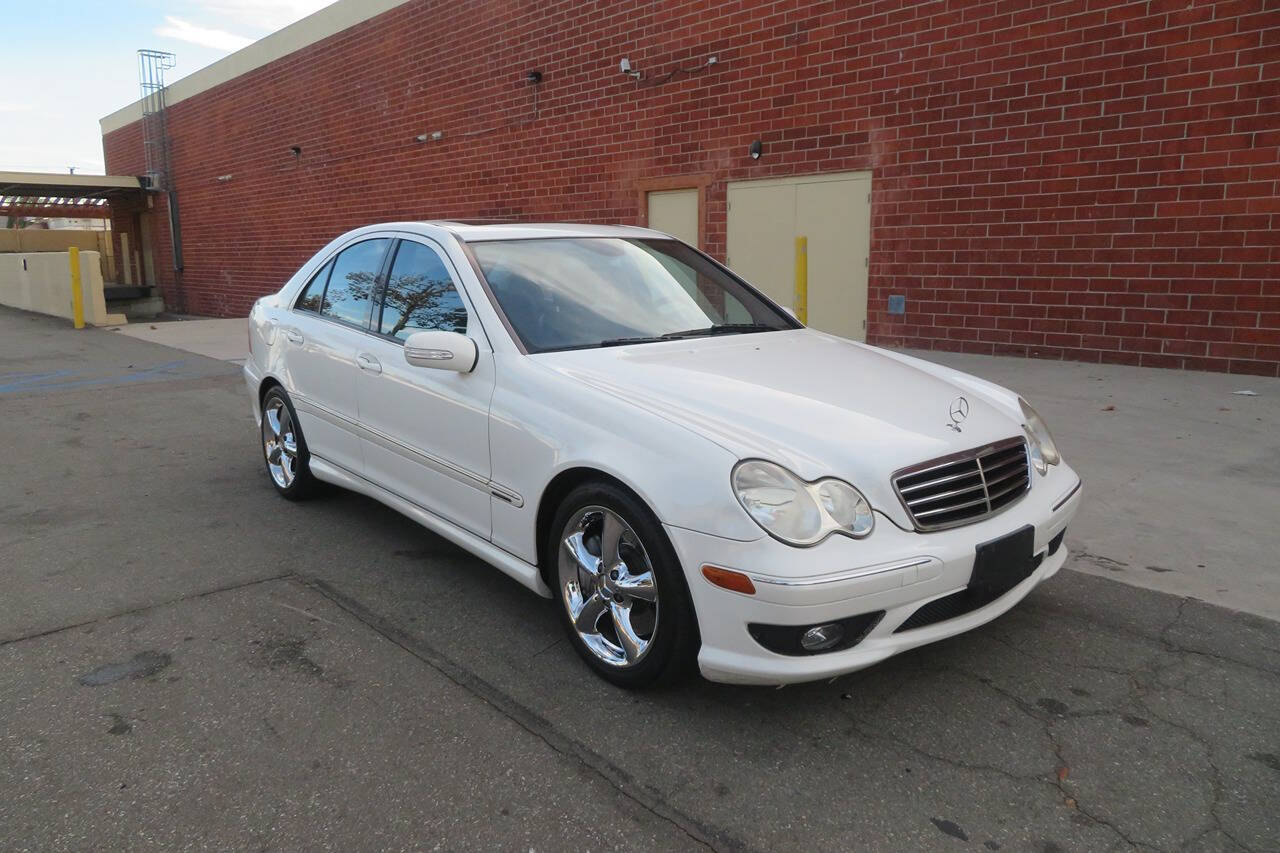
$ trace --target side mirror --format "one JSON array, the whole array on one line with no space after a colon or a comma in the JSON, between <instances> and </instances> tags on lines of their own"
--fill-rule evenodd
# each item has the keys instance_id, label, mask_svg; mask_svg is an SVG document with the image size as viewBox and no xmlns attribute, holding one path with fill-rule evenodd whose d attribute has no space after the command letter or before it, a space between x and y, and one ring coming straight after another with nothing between
<instances>
[{"instance_id":1,"label":"side mirror","mask_svg":"<svg viewBox=\"0 0 1280 853\"><path fill-rule=\"evenodd\" d=\"M475 367L478 360L478 348L474 340L456 332L431 330L415 332L406 339L404 346L404 356L407 363L420 367L455 371L461 373L470 373Z\"/></svg>"}]
</instances>

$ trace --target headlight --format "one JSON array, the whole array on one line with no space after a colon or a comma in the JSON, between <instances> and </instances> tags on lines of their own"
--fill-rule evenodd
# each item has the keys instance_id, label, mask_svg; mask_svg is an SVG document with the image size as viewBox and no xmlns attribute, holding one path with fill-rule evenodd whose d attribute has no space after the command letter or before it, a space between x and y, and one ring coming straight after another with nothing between
<instances>
[{"instance_id":1,"label":"headlight","mask_svg":"<svg viewBox=\"0 0 1280 853\"><path fill-rule=\"evenodd\" d=\"M809 484L781 466L761 460L749 460L737 464L732 475L732 489L745 510L766 532L791 545L814 545L836 532L860 539L871 533L874 527L874 519L870 505L858 490L844 481L828 478Z\"/></svg>"},{"instance_id":2,"label":"headlight","mask_svg":"<svg viewBox=\"0 0 1280 853\"><path fill-rule=\"evenodd\" d=\"M857 489L845 482L833 479L828 479L817 482L817 493L820 505L832 521L841 529L856 537L864 537L873 530L874 520L870 505Z\"/></svg>"},{"instance_id":3,"label":"headlight","mask_svg":"<svg viewBox=\"0 0 1280 853\"><path fill-rule=\"evenodd\" d=\"M1024 419L1024 429L1028 435L1032 462L1037 472L1042 475L1046 474L1049 466L1058 464L1062 460L1046 424L1026 401L1019 397L1019 403Z\"/></svg>"}]
</instances>

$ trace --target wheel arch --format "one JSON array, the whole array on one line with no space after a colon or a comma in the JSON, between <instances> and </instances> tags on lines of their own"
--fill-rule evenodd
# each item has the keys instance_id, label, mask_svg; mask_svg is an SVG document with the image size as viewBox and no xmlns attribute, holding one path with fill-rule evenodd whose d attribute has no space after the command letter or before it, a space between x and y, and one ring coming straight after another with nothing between
<instances>
[{"instance_id":1,"label":"wheel arch","mask_svg":"<svg viewBox=\"0 0 1280 853\"><path fill-rule=\"evenodd\" d=\"M262 404L266 395L271 388L276 387L284 388L283 383L278 379L271 375L265 375L259 383L257 391L257 400L259 411L261 413Z\"/></svg>"},{"instance_id":2,"label":"wheel arch","mask_svg":"<svg viewBox=\"0 0 1280 853\"><path fill-rule=\"evenodd\" d=\"M547 548L547 540L551 524L560 506L567 495L580 485L596 482L609 484L626 492L658 518L651 504L643 498L637 490L616 476L598 468L580 465L568 468L557 473L548 483L539 497L535 522L536 554L539 574L550 589L554 589L555 585L551 576Z\"/></svg>"}]
</instances>

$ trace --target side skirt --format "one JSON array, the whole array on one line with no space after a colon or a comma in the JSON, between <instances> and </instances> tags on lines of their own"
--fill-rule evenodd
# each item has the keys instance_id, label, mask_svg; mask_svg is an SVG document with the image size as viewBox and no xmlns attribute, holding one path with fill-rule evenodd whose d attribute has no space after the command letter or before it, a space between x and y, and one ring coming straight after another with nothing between
<instances>
[{"instance_id":1,"label":"side skirt","mask_svg":"<svg viewBox=\"0 0 1280 853\"><path fill-rule=\"evenodd\" d=\"M368 496L390 507L483 560L545 598L553 598L552 592L542 580L537 568L479 537L433 514L414 503L340 466L311 454L310 470L316 478Z\"/></svg>"}]
</instances>

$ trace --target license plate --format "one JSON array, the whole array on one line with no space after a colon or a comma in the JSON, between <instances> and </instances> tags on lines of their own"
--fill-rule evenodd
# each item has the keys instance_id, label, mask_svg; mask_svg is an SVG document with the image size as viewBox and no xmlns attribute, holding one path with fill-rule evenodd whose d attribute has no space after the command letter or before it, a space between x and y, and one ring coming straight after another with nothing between
<instances>
[{"instance_id":1,"label":"license plate","mask_svg":"<svg viewBox=\"0 0 1280 853\"><path fill-rule=\"evenodd\" d=\"M1038 565L1033 555L1035 530L1033 526L1027 525L1014 532L977 546L974 565L968 587L999 595L1011 589L1029 576Z\"/></svg>"}]
</instances>

